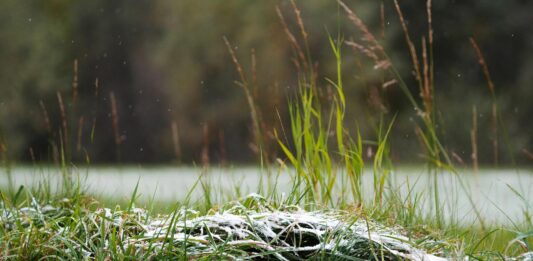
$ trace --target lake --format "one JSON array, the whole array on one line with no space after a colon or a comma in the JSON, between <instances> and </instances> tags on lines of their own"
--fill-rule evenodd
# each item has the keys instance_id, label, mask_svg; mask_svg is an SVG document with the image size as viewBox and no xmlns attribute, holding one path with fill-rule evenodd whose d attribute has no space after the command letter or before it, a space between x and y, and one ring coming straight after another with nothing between
<instances>
[{"instance_id":1,"label":"lake","mask_svg":"<svg viewBox=\"0 0 533 261\"><path fill-rule=\"evenodd\" d=\"M460 172L460 178L453 174L444 172L438 174L437 181L438 185L439 207L446 217L454 216L464 224L476 222L476 212L472 206L474 205L487 223L508 224L512 221L524 220L524 210L532 210L533 196L533 170L487 169L475 174L469 171ZM194 185L202 173L201 168L183 167L92 167L78 169L80 179L90 193L108 198L129 199L138 182L138 191L141 200L148 200L153 197L158 202L171 202L184 199L188 192ZM267 176L257 168L245 167L233 168L213 168L204 174L204 179L212 184L221 195L233 195L237 189L243 195L257 191L260 179ZM399 168L392 173L388 187L403 196L432 193L433 178L422 168ZM11 170L14 185L36 186L40 181L46 179L52 184L60 184L61 174L54 168L17 167ZM291 170L280 171L277 181L278 193L288 193L291 188ZM363 176L363 185L367 196L372 195L372 176L370 168ZM434 212L433 201L428 198L420 206L426 214ZM204 195L201 186L197 186L190 196L197 199ZM1 169L0 186L5 187L8 183L6 171ZM227 198L215 198L215 201L224 202ZM341 182L336 186L341 187Z\"/></svg>"}]
</instances>

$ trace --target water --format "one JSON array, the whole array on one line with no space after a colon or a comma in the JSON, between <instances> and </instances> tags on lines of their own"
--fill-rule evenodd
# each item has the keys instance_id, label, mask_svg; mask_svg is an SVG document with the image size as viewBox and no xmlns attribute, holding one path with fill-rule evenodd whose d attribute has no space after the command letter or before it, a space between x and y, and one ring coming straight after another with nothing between
<instances>
[{"instance_id":1,"label":"water","mask_svg":"<svg viewBox=\"0 0 533 261\"><path fill-rule=\"evenodd\" d=\"M460 174L461 178L449 173L440 173L437 179L440 211L446 217L452 216L466 224L475 223L477 215L473 205L486 223L508 224L524 219L524 211L533 206L533 170L483 170L476 174L465 172ZM90 193L100 196L125 200L130 198L138 182L138 192L141 200L150 200L153 196L155 200L169 203L184 199L188 192L195 186L202 172L198 168L154 167L118 167L79 169L79 177ZM266 175L256 168L215 168L205 174L204 179L213 185L215 195L225 195L220 198L215 197L215 201L224 202L238 191L242 196L256 191L261 178L265 179ZM430 214L434 213L434 203L429 196L435 193L431 190L434 179L423 170L415 168L401 168L390 175L391 181L386 188L398 193L404 197L408 195L412 197L424 193L426 200L419 205L423 212ZM15 185L35 186L44 179L48 180L52 185L61 183L61 175L54 169L42 169L26 167L21 167L11 170ZM288 193L291 189L291 174L287 171L282 171L277 178L277 192ZM367 196L372 194L372 174L368 170L363 179L363 187ZM199 183L191 193L192 198L201 199L203 194L202 187ZM8 183L7 175L3 173L0 177L0 186L5 187ZM338 182L338 188L342 187L342 182Z\"/></svg>"}]
</instances>

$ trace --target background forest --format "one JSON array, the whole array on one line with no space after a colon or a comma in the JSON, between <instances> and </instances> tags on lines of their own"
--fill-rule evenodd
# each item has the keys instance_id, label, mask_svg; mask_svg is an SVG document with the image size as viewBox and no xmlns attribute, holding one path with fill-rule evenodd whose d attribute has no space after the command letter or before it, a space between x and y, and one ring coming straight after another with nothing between
<instances>
[{"instance_id":1,"label":"background forest","mask_svg":"<svg viewBox=\"0 0 533 261\"><path fill-rule=\"evenodd\" d=\"M223 39L228 37L253 82L252 91L262 116L262 127L271 155L279 154L273 131L287 127L287 101L294 93L297 83L296 67L291 58L295 55L276 10L277 5L290 28L298 28L289 2L233 0L225 1L107 1L103 0L81 1L54 0L36 1L0 0L0 150L3 156L16 161L57 161L63 142L72 161L106 163L165 163L178 162L189 164L202 161L248 163L256 160L257 148L254 144L250 114L244 92L234 81L239 78ZM472 150L471 133L474 105L477 112L477 145L480 163L505 165L531 163L533 147L533 89L531 85L533 81L533 2L521 0L506 1L500 0L466 1L445 0L433 2L435 90L439 134L456 161L470 164ZM398 162L417 163L421 146L412 123L415 112L396 84L383 86L388 77L374 69L368 58L343 45L344 82L348 108L346 118L352 129L359 128L364 136L372 136L380 118L396 117L392 139L391 156ZM335 77L335 60L328 42L328 34L358 40L362 35L353 28L335 1L298 1L309 36L309 51L320 73L316 81L327 87L326 77ZM386 47L394 62L416 93L417 89L411 70L408 50L392 1L359 0L345 2L363 18ZM420 36L427 31L425 7L412 1L401 1L413 42L420 49ZM498 132L493 132L492 98L476 54L469 40L470 36L475 39L484 55L494 83L499 113ZM495 153L494 140L499 141ZM366 144L370 155L372 145Z\"/></svg>"}]
</instances>

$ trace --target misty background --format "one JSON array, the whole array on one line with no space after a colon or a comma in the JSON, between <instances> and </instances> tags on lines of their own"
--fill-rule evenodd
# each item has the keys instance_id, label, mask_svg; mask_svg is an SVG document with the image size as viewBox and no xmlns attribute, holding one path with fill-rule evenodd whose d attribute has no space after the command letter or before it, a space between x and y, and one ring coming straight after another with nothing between
<instances>
[{"instance_id":1,"label":"misty background","mask_svg":"<svg viewBox=\"0 0 533 261\"><path fill-rule=\"evenodd\" d=\"M0 152L5 159L23 162L60 160L62 153L74 162L117 163L174 163L191 164L206 161L213 163L256 163L258 150L254 143L249 109L242 88L234 83L239 77L223 40L226 36L249 74L256 68L253 90L262 116L268 151L275 157L282 157L273 134L289 127L287 104L297 88L297 71L291 59L294 54L275 9L278 5L292 31L299 31L289 1L221 1L137 1L115 0L72 1L62 0L34 1L0 0ZM460 164L470 164L472 111L474 105L478 114L478 145L480 162L486 164L531 164L533 156L533 85L533 2L520 0L506 1L501 0L467 1L446 0L433 2L435 82L438 129L446 147ZM383 88L383 75L377 72L365 56L343 46L344 82L348 108L346 118L352 132L358 127L366 139L374 139L376 127L381 117L389 120L396 114L391 151L393 160L406 163L420 162L422 148L412 123L418 116L396 84ZM327 77L335 78L335 60L328 41L328 32L335 37L340 33L346 39L359 39L361 35L340 10L336 1L298 1L309 37L309 49L319 71L318 82L327 93ZM380 38L394 62L410 85L414 94L419 92L412 76L408 51L392 1L359 0L346 2ZM491 140L491 95L469 38L475 38L484 54L496 88L496 95L500 112L498 159L494 158ZM414 44L420 49L422 35L427 32L425 3L400 0ZM372 144L367 149L371 155Z\"/></svg>"}]
</instances>

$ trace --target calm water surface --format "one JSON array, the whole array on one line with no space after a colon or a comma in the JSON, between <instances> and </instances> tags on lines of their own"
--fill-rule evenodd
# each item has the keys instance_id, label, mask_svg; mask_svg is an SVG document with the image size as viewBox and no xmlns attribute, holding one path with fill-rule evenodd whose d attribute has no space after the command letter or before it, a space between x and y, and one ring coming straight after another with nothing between
<instances>
[{"instance_id":1,"label":"calm water surface","mask_svg":"<svg viewBox=\"0 0 533 261\"><path fill-rule=\"evenodd\" d=\"M464 223L476 222L476 213L474 206L486 222L499 223L507 223L524 220L525 211L533 210L533 170L503 170L483 170L476 174L465 171L460 174L460 178L450 173L440 173L437 178L440 211L447 217L452 217ZM183 199L202 175L202 171L197 168L182 168L168 167L154 168L128 167L110 168L99 168L79 169L79 177L86 186L89 192L100 196L129 199L137 183L141 199L147 200L153 197L157 200L170 202ZM238 190L243 195L257 191L261 178L265 181L267 175L256 168L215 168L204 174L204 179L213 185L215 195L224 195L223 198L215 196L215 200L223 202ZM419 205L426 214L432 214L434 210L434 201L429 197L434 179L423 170L415 168L400 168L391 174L391 181L388 188L399 193L403 196L425 195L426 200ZM34 186L46 178L51 184L60 184L61 176L55 169L41 168L42 169L20 167L12 170L12 175L15 185ZM291 171L282 171L277 178L277 192L288 193L291 188ZM363 183L367 197L372 194L372 175L369 170L364 176ZM201 186L196 186L191 194L193 198L201 198L203 194ZM9 183L5 171L1 169L0 185L4 186ZM338 181L337 191L341 190L343 183ZM269 182L262 182L264 187Z\"/></svg>"}]
</instances>

